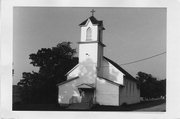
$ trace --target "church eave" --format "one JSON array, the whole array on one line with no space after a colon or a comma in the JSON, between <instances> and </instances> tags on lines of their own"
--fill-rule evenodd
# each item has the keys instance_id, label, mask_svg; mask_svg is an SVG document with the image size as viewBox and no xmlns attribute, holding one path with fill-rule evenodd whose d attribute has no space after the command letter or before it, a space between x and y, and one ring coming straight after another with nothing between
<instances>
[{"instance_id":1,"label":"church eave","mask_svg":"<svg viewBox=\"0 0 180 119\"><path fill-rule=\"evenodd\" d=\"M87 18L86 20L79 24L79 26L83 26L87 24L85 23L89 20Z\"/></svg>"},{"instance_id":2,"label":"church eave","mask_svg":"<svg viewBox=\"0 0 180 119\"><path fill-rule=\"evenodd\" d=\"M79 64L78 64L75 66L64 75L66 76L79 66Z\"/></svg>"},{"instance_id":3,"label":"church eave","mask_svg":"<svg viewBox=\"0 0 180 119\"><path fill-rule=\"evenodd\" d=\"M59 86L72 81L79 78L79 76L72 78L65 81L57 84L56 86Z\"/></svg>"},{"instance_id":4,"label":"church eave","mask_svg":"<svg viewBox=\"0 0 180 119\"><path fill-rule=\"evenodd\" d=\"M103 79L107 81L112 84L114 84L118 86L123 86L124 88L124 85L117 83L106 78L98 76L98 77Z\"/></svg>"}]
</instances>

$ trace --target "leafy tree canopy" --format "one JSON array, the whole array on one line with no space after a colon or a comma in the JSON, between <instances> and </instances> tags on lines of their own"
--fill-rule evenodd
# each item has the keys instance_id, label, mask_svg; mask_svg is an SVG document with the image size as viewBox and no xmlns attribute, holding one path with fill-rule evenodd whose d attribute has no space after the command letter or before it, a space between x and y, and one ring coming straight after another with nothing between
<instances>
[{"instance_id":1,"label":"leafy tree canopy","mask_svg":"<svg viewBox=\"0 0 180 119\"><path fill-rule=\"evenodd\" d=\"M78 58L74 56L76 52L76 50L72 48L71 47L71 43L69 42L61 42L63 43L59 43L56 47L48 48L43 48L39 50L35 53L29 55L29 59L32 61L29 63L36 67L40 67L38 72L23 72L22 77L22 78L18 84L19 86L23 87L23 91L22 96L24 102L27 103L52 103L57 101L57 94L58 88L57 90L56 84L62 82L66 80L65 73L66 73L78 63Z\"/></svg>"},{"instance_id":2,"label":"leafy tree canopy","mask_svg":"<svg viewBox=\"0 0 180 119\"><path fill-rule=\"evenodd\" d=\"M159 97L167 95L166 94L166 79L162 80L158 80L150 74L149 74L142 72L138 72L137 75L136 79L140 80L139 81L140 87L140 96L147 99L155 98L159 98Z\"/></svg>"}]
</instances>

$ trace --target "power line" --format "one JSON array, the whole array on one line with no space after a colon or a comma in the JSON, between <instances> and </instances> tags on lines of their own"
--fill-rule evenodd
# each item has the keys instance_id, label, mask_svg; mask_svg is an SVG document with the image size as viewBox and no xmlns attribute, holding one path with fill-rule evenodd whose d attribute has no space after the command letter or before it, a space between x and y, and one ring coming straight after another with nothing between
<instances>
[{"instance_id":1,"label":"power line","mask_svg":"<svg viewBox=\"0 0 180 119\"><path fill-rule=\"evenodd\" d=\"M127 65L139 62L153 58L164 54L167 52L163 52L158 54L145 58L134 61L126 63L120 64L120 66L125 65ZM104 64L102 67L111 67L109 65L105 66ZM95 64L97 63L92 63Z\"/></svg>"},{"instance_id":2,"label":"power line","mask_svg":"<svg viewBox=\"0 0 180 119\"><path fill-rule=\"evenodd\" d=\"M149 57L138 60L126 63L120 64L121 65L128 65L134 63L135 63L146 60L159 56L165 54L167 52L164 52L157 54Z\"/></svg>"}]
</instances>

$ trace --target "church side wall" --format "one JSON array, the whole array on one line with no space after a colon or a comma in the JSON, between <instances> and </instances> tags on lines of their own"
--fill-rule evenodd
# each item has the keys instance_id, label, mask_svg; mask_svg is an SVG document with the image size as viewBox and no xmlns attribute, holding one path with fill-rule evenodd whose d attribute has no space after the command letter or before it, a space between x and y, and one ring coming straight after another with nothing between
<instances>
[{"instance_id":1,"label":"church side wall","mask_svg":"<svg viewBox=\"0 0 180 119\"><path fill-rule=\"evenodd\" d=\"M111 105L118 106L119 104L119 87L116 85L114 85L110 83L103 79L99 78L98 77L96 84L96 102L101 105Z\"/></svg>"},{"instance_id":2,"label":"church side wall","mask_svg":"<svg viewBox=\"0 0 180 119\"><path fill-rule=\"evenodd\" d=\"M81 100L81 99L77 86L84 83L90 84L94 84L95 82L95 78L91 76L85 75L80 77L79 78L74 80L58 86L58 102L61 104L69 104L69 102L72 97L72 96L77 98L79 103Z\"/></svg>"},{"instance_id":3,"label":"church side wall","mask_svg":"<svg viewBox=\"0 0 180 119\"><path fill-rule=\"evenodd\" d=\"M125 85L125 87L120 88L120 105L124 104L122 103L131 104L140 102L140 91L137 87L137 86L136 82L126 79L124 79Z\"/></svg>"},{"instance_id":4,"label":"church side wall","mask_svg":"<svg viewBox=\"0 0 180 119\"><path fill-rule=\"evenodd\" d=\"M99 75L104 78L108 79L122 85L124 85L123 78L124 74L115 67L110 63L103 58L103 64L101 68L101 72L100 70L101 73Z\"/></svg>"},{"instance_id":5,"label":"church side wall","mask_svg":"<svg viewBox=\"0 0 180 119\"><path fill-rule=\"evenodd\" d=\"M73 96L75 96L79 98L79 102L80 101L80 97L78 89L76 88L77 82L76 80L69 82L62 85L58 86L58 100L59 104L69 104L70 100L72 97Z\"/></svg>"}]
</instances>

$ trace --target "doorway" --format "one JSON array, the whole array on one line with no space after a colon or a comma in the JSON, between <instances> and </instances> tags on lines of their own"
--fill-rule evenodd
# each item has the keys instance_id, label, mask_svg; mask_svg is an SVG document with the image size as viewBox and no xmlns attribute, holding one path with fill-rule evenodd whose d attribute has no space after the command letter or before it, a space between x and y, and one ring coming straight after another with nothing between
<instances>
[{"instance_id":1,"label":"doorway","mask_svg":"<svg viewBox=\"0 0 180 119\"><path fill-rule=\"evenodd\" d=\"M80 94L82 98L81 99L81 103L91 103L89 102L93 101L94 94L94 90L89 88L83 88L79 89Z\"/></svg>"}]
</instances>

